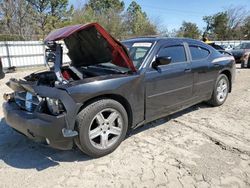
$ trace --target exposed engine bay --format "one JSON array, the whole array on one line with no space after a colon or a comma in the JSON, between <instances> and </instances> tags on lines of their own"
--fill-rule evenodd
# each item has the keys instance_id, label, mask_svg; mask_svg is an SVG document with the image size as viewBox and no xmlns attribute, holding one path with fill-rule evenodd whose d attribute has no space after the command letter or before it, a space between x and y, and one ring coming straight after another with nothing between
<instances>
[{"instance_id":1,"label":"exposed engine bay","mask_svg":"<svg viewBox=\"0 0 250 188\"><path fill-rule=\"evenodd\" d=\"M46 54L46 62L50 70L41 72L33 73L23 78L27 81L36 82L36 85L44 85L52 87L54 87L58 85L66 84L70 82L87 78L105 75L109 74L113 74L118 72L121 73L125 73L120 70L115 69L110 67L109 68L103 65L95 65L78 67L67 65L63 66L62 63L63 51L62 44L53 41L49 43L48 42L47 47L48 47L45 52Z\"/></svg>"},{"instance_id":2,"label":"exposed engine bay","mask_svg":"<svg viewBox=\"0 0 250 188\"><path fill-rule=\"evenodd\" d=\"M29 112L39 111L37 112L53 115L58 115L66 111L65 104L62 103L62 99L59 98L60 92L67 93L58 88L63 85L71 82L88 78L102 76L110 74L125 73L120 70L113 67L100 64L96 64L87 66L79 66L63 65L63 49L61 43L52 41L52 42L47 43L47 48L45 52L46 56L46 62L49 68L49 70L33 73L19 80L13 78L6 84L15 91L9 94L5 94L4 97L6 101L13 101L22 109ZM63 99L68 102L68 99L65 98L66 94L62 94L64 95Z\"/></svg>"},{"instance_id":3,"label":"exposed engine bay","mask_svg":"<svg viewBox=\"0 0 250 188\"><path fill-rule=\"evenodd\" d=\"M54 87L58 85L66 84L70 82L87 78L105 75L114 73L113 71L107 70L101 68L95 67L85 67L77 68L70 66L64 66L66 67L61 67L60 72L60 74L56 74L53 70L40 72L36 73L33 73L23 78L27 81L35 82L37 86L38 85L44 85L52 87Z\"/></svg>"}]
</instances>

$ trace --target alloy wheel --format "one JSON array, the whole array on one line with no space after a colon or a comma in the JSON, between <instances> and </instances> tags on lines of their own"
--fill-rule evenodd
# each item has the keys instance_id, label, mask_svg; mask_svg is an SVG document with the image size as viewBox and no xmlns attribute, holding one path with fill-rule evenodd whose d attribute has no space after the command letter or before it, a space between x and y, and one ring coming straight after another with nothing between
<instances>
[{"instance_id":1,"label":"alloy wheel","mask_svg":"<svg viewBox=\"0 0 250 188\"><path fill-rule=\"evenodd\" d=\"M226 80L227 79L222 78L218 83L217 88L217 99L219 102L223 102L226 98L228 93L228 84Z\"/></svg>"},{"instance_id":2,"label":"alloy wheel","mask_svg":"<svg viewBox=\"0 0 250 188\"><path fill-rule=\"evenodd\" d=\"M112 147L119 139L122 133L123 126L123 122L122 115L116 110L112 108L107 108L97 113L92 120L89 129L89 138L91 143L95 148L103 150Z\"/></svg>"}]
</instances>

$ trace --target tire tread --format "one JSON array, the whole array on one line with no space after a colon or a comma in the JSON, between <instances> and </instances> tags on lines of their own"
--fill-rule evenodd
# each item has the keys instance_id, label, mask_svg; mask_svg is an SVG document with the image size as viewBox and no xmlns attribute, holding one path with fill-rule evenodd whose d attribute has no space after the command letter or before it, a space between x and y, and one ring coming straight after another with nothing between
<instances>
[{"instance_id":1,"label":"tire tread","mask_svg":"<svg viewBox=\"0 0 250 188\"><path fill-rule=\"evenodd\" d=\"M81 151L88 155L92 157L100 157L107 154L112 152L113 150L106 152L104 153L106 154L99 154L90 149L86 144L81 143L79 136L81 135L82 127L83 125L84 127L84 123L89 117L89 116L93 115L93 112L98 108L102 108L106 106L108 104L112 104L118 106L122 109L122 113L126 113L125 115L126 117L127 118L127 114L125 108L117 101L110 99L102 98L104 99L101 99L94 101L90 104L81 110L78 115L76 120L77 124L76 123L76 128L80 135L75 138L75 143ZM126 123L129 121L126 118ZM124 139L123 137L122 141ZM127 132L127 127L126 130Z\"/></svg>"},{"instance_id":2,"label":"tire tread","mask_svg":"<svg viewBox=\"0 0 250 188\"><path fill-rule=\"evenodd\" d=\"M216 89L218 88L216 88L219 81L222 77L225 77L227 81L229 87L229 81L228 77L224 74L220 74L217 79L215 83L212 95L210 99L210 100L207 101L207 103L214 107L220 106L221 105L226 101L227 97L226 98L222 103L221 103L217 101L216 93Z\"/></svg>"}]
</instances>

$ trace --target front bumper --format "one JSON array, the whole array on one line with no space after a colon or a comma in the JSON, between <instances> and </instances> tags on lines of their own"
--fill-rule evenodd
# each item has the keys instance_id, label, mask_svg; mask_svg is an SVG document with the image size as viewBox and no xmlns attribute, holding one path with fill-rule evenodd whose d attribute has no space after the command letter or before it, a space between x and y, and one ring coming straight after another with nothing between
<instances>
[{"instance_id":1,"label":"front bumper","mask_svg":"<svg viewBox=\"0 0 250 188\"><path fill-rule=\"evenodd\" d=\"M67 138L63 136L62 129L66 127L65 115L63 114L58 116L54 116L36 112L32 113L23 110L18 107L15 102L6 102L3 104L3 108L5 119L8 125L14 129L32 139L39 141L45 141L46 137L49 141L49 145L54 148L66 150L72 148L73 144L73 137Z\"/></svg>"}]
</instances>

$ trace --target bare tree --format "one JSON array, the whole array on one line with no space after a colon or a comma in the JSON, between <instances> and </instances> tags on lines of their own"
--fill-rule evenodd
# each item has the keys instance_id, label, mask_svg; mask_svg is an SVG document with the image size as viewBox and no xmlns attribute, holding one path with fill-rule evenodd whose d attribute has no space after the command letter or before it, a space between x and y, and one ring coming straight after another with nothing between
<instances>
[{"instance_id":1,"label":"bare tree","mask_svg":"<svg viewBox=\"0 0 250 188\"><path fill-rule=\"evenodd\" d=\"M232 7L233 6L229 7L226 11L228 18L228 26L230 29L234 29L238 28L243 25L243 23L249 12L242 6Z\"/></svg>"},{"instance_id":2,"label":"bare tree","mask_svg":"<svg viewBox=\"0 0 250 188\"><path fill-rule=\"evenodd\" d=\"M17 34L23 37L24 38L29 39L32 34L34 34L34 28L33 30L34 23L32 15L34 14L32 10L30 5L28 4L26 0L16 0L15 3L16 7L15 8L15 13L14 22L16 29Z\"/></svg>"},{"instance_id":3,"label":"bare tree","mask_svg":"<svg viewBox=\"0 0 250 188\"><path fill-rule=\"evenodd\" d=\"M249 14L249 12L242 6L232 7L232 6L228 8L226 12L227 13L228 21L228 32L231 39L240 39L244 38L243 29L244 22L246 18Z\"/></svg>"},{"instance_id":4,"label":"bare tree","mask_svg":"<svg viewBox=\"0 0 250 188\"><path fill-rule=\"evenodd\" d=\"M31 7L26 0L5 0L0 2L0 8L1 16L0 14L1 29L1 33L12 35L16 35L19 36L24 39L28 39L31 37L28 37L34 33L33 24L32 11Z\"/></svg>"},{"instance_id":5,"label":"bare tree","mask_svg":"<svg viewBox=\"0 0 250 188\"><path fill-rule=\"evenodd\" d=\"M1 30L6 33L9 34L14 32L15 30L14 26L13 25L13 18L15 14L15 2L11 0L2 0L4 1L0 1L0 15L1 21L0 19L1 25Z\"/></svg>"}]
</instances>

